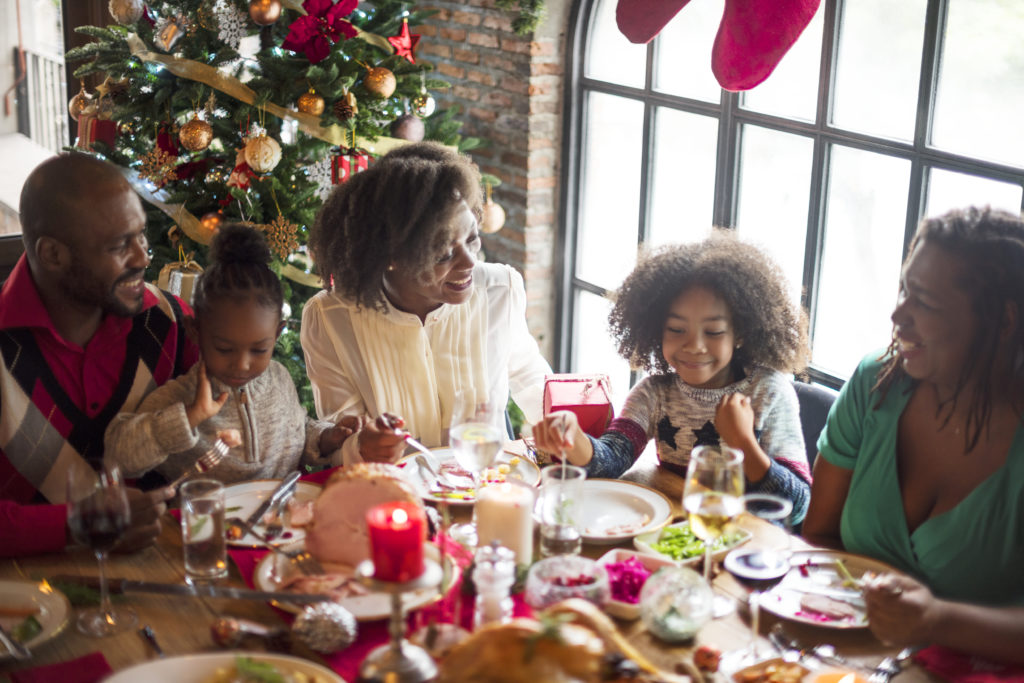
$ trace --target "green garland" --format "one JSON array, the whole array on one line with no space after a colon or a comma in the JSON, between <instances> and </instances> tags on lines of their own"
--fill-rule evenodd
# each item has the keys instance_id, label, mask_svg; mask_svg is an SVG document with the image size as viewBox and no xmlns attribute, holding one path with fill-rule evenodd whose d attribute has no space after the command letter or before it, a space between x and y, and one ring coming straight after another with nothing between
<instances>
[{"instance_id":1,"label":"green garland","mask_svg":"<svg viewBox=\"0 0 1024 683\"><path fill-rule=\"evenodd\" d=\"M497 6L504 9L518 8L518 14L512 24L513 30L519 35L525 35L533 32L544 16L544 0L497 0Z\"/></svg>"}]
</instances>

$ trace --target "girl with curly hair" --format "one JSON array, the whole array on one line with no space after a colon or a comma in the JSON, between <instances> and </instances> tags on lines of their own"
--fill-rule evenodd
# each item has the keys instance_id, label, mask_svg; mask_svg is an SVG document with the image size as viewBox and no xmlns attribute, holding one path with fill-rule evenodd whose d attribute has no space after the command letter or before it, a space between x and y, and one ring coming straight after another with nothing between
<instances>
[{"instance_id":1,"label":"girl with curly hair","mask_svg":"<svg viewBox=\"0 0 1024 683\"><path fill-rule=\"evenodd\" d=\"M510 394L529 419L540 419L544 376L550 371L525 323L526 296L521 276L509 266L479 262L481 198L480 175L469 159L438 143L426 142L399 147L336 188L321 209L310 235L310 247L326 288L308 301L303 312L301 339L319 416L334 419L346 414L373 418L344 448L344 462L395 460L404 452L406 431L429 447L444 445L456 410L456 395L466 403L496 405L504 432L503 410Z\"/></svg>"},{"instance_id":2,"label":"girl with curly hair","mask_svg":"<svg viewBox=\"0 0 1024 683\"><path fill-rule=\"evenodd\" d=\"M283 293L281 283L269 266L271 255L263 234L244 224L223 225L212 238L209 267L201 275L195 297L195 326L202 357L189 372L157 388L144 399L135 412L123 412L115 417L105 432L106 458L120 465L130 477L154 469L170 480L189 469L219 436L231 445L228 455L207 474L225 483L264 478L281 478L297 468L300 462L319 465L340 464L342 442L358 428L358 420L349 417L343 425L309 419L299 399L288 369L270 358L282 326Z\"/></svg>"},{"instance_id":3,"label":"girl with curly hair","mask_svg":"<svg viewBox=\"0 0 1024 683\"><path fill-rule=\"evenodd\" d=\"M635 366L651 373L631 390L621 413L598 440L583 434L572 412L551 414L533 429L538 447L551 451L564 449L571 464L586 466L590 477L619 477L634 464L652 437L656 439L660 465L684 475L693 447L723 442L744 452L743 466L748 491L773 493L794 501L791 523L801 522L807 509L811 479L802 436L797 399L790 375L804 369L808 353L806 316L790 299L782 271L760 250L737 239L731 231L718 230L702 242L664 247L641 261L619 289L609 321L620 354Z\"/></svg>"}]
</instances>

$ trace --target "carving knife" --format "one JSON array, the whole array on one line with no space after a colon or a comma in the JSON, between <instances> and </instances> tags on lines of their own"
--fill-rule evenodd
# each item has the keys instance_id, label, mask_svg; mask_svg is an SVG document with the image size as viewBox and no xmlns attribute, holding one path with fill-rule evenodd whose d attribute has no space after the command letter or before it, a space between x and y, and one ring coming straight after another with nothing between
<instances>
[{"instance_id":1,"label":"carving knife","mask_svg":"<svg viewBox=\"0 0 1024 683\"><path fill-rule=\"evenodd\" d=\"M246 520L246 525L252 527L256 525L267 511L278 501L293 490L301 474L300 472L296 471L289 474L277 487L270 496L266 498Z\"/></svg>"}]
</instances>

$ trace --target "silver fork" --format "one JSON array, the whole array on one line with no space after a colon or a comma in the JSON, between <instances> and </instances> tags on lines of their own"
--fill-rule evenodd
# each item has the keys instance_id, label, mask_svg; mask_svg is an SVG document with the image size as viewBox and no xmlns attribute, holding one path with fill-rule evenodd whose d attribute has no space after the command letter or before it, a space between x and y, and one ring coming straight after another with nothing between
<instances>
[{"instance_id":1,"label":"silver fork","mask_svg":"<svg viewBox=\"0 0 1024 683\"><path fill-rule=\"evenodd\" d=\"M233 522L261 542L267 549L288 558L290 562L298 568L301 573L308 576L324 574L324 570L316 558L304 549L293 551L286 551L272 543L267 537L261 535L243 520L238 519Z\"/></svg>"},{"instance_id":2,"label":"silver fork","mask_svg":"<svg viewBox=\"0 0 1024 683\"><path fill-rule=\"evenodd\" d=\"M885 657L875 668L868 679L870 683L889 683L890 679L900 673L908 660L910 660L919 648L915 647L905 647L895 657L889 656Z\"/></svg>"},{"instance_id":3,"label":"silver fork","mask_svg":"<svg viewBox=\"0 0 1024 683\"><path fill-rule=\"evenodd\" d=\"M217 439L211 448L194 463L193 467L187 470L168 485L175 489L187 479L196 474L202 474L211 470L227 455L229 449L226 443L222 439Z\"/></svg>"},{"instance_id":4,"label":"silver fork","mask_svg":"<svg viewBox=\"0 0 1024 683\"><path fill-rule=\"evenodd\" d=\"M283 520L283 516L287 503L291 499L292 495L287 495L282 497L273 510L273 521L265 526L265 535L268 540L273 540L282 534L284 527Z\"/></svg>"}]
</instances>

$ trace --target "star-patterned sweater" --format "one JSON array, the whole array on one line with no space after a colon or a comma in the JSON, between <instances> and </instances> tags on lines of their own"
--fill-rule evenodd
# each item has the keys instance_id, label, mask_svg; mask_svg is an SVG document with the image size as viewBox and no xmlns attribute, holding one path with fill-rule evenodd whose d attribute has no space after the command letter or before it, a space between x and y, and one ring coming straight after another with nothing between
<instances>
[{"instance_id":1,"label":"star-patterned sweater","mask_svg":"<svg viewBox=\"0 0 1024 683\"><path fill-rule=\"evenodd\" d=\"M651 438L656 438L657 454L661 465L685 475L690 453L697 445L718 444L720 439L714 424L716 408L723 395L739 392L749 396L754 414L754 430L759 444L772 460L771 468L759 482L746 481L747 492L772 493L793 500L794 508L789 522L799 524L805 516L810 495L810 470L807 462L799 417L799 404L790 379L778 371L758 366L747 372L744 378L722 389L700 389L686 384L675 373L645 377L630 391L621 413L598 440L590 437L594 447L594 455L587 467L589 477L618 478L633 465Z\"/></svg>"}]
</instances>

